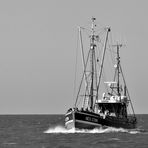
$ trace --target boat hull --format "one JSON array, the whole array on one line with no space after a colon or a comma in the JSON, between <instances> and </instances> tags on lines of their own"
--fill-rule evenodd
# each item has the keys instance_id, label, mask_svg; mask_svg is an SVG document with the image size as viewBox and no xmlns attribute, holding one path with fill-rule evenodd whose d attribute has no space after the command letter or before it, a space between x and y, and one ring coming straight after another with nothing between
<instances>
[{"instance_id":1,"label":"boat hull","mask_svg":"<svg viewBox=\"0 0 148 148\"><path fill-rule=\"evenodd\" d=\"M71 128L80 129L91 129L103 127L114 127L119 128L132 129L136 128L136 121L132 122L127 119L123 118L107 116L105 117L99 115L91 112L82 111L78 111L72 110L74 111L68 112L65 116L65 127L68 129L73 129Z\"/></svg>"}]
</instances>

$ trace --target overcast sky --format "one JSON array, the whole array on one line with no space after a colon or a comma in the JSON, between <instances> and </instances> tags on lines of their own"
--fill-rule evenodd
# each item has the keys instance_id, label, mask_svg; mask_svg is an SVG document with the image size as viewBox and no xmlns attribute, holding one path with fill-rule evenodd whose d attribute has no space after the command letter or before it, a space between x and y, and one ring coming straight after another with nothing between
<instances>
[{"instance_id":1,"label":"overcast sky","mask_svg":"<svg viewBox=\"0 0 148 148\"><path fill-rule=\"evenodd\" d=\"M122 50L122 61L128 86L135 110L136 113L148 113L148 99L147 95L148 89L148 37L148 10L147 8L148 4L147 0L88 0L7 0L0 0L0 114L9 114L13 113L17 114L28 113L33 114L37 113L38 114L47 113L45 114L59 113L63 114L73 103L74 69L77 35L77 26L90 26L90 17L95 16L100 24L104 26L110 26L116 37L119 37L121 41L123 40L127 47Z\"/></svg>"}]
</instances>

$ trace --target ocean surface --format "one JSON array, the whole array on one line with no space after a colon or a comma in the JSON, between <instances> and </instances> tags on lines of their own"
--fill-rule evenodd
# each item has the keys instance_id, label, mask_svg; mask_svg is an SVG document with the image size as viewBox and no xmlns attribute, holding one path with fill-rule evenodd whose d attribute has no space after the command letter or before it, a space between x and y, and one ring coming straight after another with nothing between
<instances>
[{"instance_id":1,"label":"ocean surface","mask_svg":"<svg viewBox=\"0 0 148 148\"><path fill-rule=\"evenodd\" d=\"M69 131L64 128L64 115L0 115L0 148L148 148L148 114L144 115L137 115L138 120L138 124L137 129L131 130L112 128L103 129L85 130L73 131L75 130L69 130Z\"/></svg>"}]
</instances>

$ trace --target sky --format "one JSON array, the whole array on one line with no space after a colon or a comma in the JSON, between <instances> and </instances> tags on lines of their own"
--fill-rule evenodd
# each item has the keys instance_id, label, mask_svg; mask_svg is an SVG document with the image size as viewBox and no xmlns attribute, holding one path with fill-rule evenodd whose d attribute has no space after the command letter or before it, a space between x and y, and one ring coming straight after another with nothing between
<instances>
[{"instance_id":1,"label":"sky","mask_svg":"<svg viewBox=\"0 0 148 148\"><path fill-rule=\"evenodd\" d=\"M147 96L148 72L148 44L148 17L147 0L100 0L19 0L1 0L0 3L0 114L64 114L68 108L72 106L74 102L73 94L74 88L74 76L77 35L77 26L84 26L89 27L91 18L92 16L96 17L98 24L105 26L110 26L115 38L126 44L126 48L121 51L122 55L122 62L125 75L130 94L136 114L148 114L148 100Z\"/></svg>"}]
</instances>

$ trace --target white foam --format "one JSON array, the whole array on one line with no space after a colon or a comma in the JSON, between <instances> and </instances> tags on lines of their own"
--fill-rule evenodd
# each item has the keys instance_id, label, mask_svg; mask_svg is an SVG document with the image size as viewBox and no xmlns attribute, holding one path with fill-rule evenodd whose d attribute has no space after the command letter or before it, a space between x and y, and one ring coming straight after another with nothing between
<instances>
[{"instance_id":1,"label":"white foam","mask_svg":"<svg viewBox=\"0 0 148 148\"><path fill-rule=\"evenodd\" d=\"M121 128L117 128L109 127L104 129L102 128L98 128L90 130L85 129L79 130L75 130L74 128L69 130L68 130L61 126L55 126L57 127L50 128L43 133L66 133L64 134L71 133L93 133L91 134L96 133L105 133L120 132L124 132L133 134L136 133L136 131L129 131L125 129ZM138 133L138 130L137 132Z\"/></svg>"},{"instance_id":2,"label":"white foam","mask_svg":"<svg viewBox=\"0 0 148 148\"><path fill-rule=\"evenodd\" d=\"M128 132L131 134L137 134L141 132L139 131L135 131L137 130L133 131L135 130L131 131Z\"/></svg>"},{"instance_id":3,"label":"white foam","mask_svg":"<svg viewBox=\"0 0 148 148\"><path fill-rule=\"evenodd\" d=\"M68 130L61 126L55 126L57 127L50 128L43 133L75 133L75 129L72 129Z\"/></svg>"}]
</instances>

